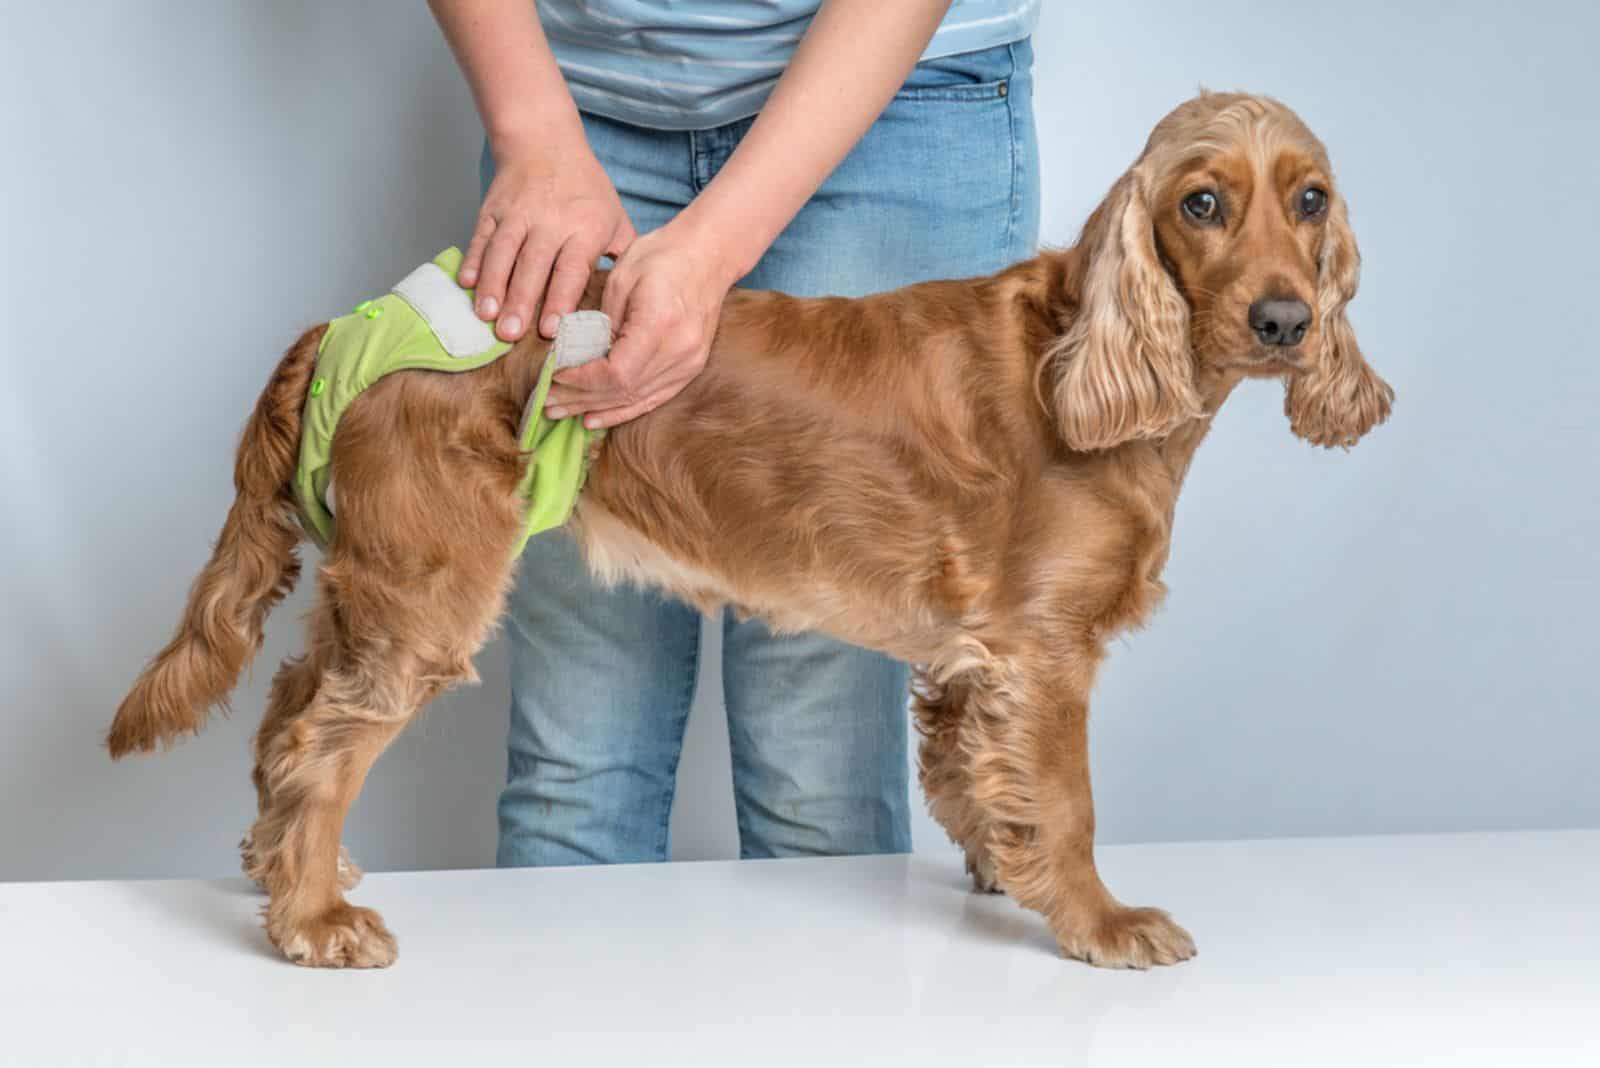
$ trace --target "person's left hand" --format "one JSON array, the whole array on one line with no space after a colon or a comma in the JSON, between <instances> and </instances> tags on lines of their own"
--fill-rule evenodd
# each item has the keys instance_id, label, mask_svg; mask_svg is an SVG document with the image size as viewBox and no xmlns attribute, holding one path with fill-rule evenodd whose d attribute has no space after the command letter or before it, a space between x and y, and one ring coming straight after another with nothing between
<instances>
[{"instance_id":1,"label":"person's left hand","mask_svg":"<svg viewBox=\"0 0 1600 1068\"><path fill-rule=\"evenodd\" d=\"M717 252L715 241L679 218L658 230L635 239L610 272L602 298L602 309L614 323L618 334L607 358L560 372L554 379L546 403L546 414L555 418L584 413L584 425L592 429L619 425L656 408L678 394L705 366L725 296L741 273L729 258Z\"/></svg>"}]
</instances>

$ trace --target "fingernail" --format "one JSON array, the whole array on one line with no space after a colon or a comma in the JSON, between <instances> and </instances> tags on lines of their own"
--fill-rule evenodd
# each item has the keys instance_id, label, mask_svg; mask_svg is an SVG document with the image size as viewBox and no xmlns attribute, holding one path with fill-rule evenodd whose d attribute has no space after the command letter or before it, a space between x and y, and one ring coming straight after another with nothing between
<instances>
[{"instance_id":1,"label":"fingernail","mask_svg":"<svg viewBox=\"0 0 1600 1068\"><path fill-rule=\"evenodd\" d=\"M588 429L592 430L600 428L600 421L598 417L594 416L589 416L584 419L584 426Z\"/></svg>"},{"instance_id":2,"label":"fingernail","mask_svg":"<svg viewBox=\"0 0 1600 1068\"><path fill-rule=\"evenodd\" d=\"M486 296L480 300L478 306L480 316L491 317L491 318L497 314L499 307L498 302L495 298Z\"/></svg>"},{"instance_id":3,"label":"fingernail","mask_svg":"<svg viewBox=\"0 0 1600 1068\"><path fill-rule=\"evenodd\" d=\"M547 337L553 337L556 333L559 327L559 317L553 313L545 316L542 321L541 328L542 333Z\"/></svg>"},{"instance_id":4,"label":"fingernail","mask_svg":"<svg viewBox=\"0 0 1600 1068\"><path fill-rule=\"evenodd\" d=\"M562 407L548 407L545 414L550 418L556 420L564 419L568 414L567 410Z\"/></svg>"},{"instance_id":5,"label":"fingernail","mask_svg":"<svg viewBox=\"0 0 1600 1068\"><path fill-rule=\"evenodd\" d=\"M521 328L521 319L516 315L510 315L500 321L500 332L503 337L513 336L519 333Z\"/></svg>"}]
</instances>

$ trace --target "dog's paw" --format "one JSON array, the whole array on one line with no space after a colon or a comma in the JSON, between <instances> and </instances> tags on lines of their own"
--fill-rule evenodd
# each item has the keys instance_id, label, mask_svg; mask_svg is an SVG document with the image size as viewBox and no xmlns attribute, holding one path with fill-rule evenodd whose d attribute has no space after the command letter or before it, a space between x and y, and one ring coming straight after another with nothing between
<instances>
[{"instance_id":1,"label":"dog's paw","mask_svg":"<svg viewBox=\"0 0 1600 1068\"><path fill-rule=\"evenodd\" d=\"M337 968L377 968L390 966L397 957L397 943L376 911L340 903L311 920L268 925L268 935L290 961L303 966Z\"/></svg>"},{"instance_id":2,"label":"dog's paw","mask_svg":"<svg viewBox=\"0 0 1600 1068\"><path fill-rule=\"evenodd\" d=\"M1061 954L1101 967L1146 969L1153 966L1177 964L1196 955L1196 947L1190 935L1163 910L1152 908L1129 908L1117 906L1093 918L1087 923L1056 930Z\"/></svg>"}]
</instances>

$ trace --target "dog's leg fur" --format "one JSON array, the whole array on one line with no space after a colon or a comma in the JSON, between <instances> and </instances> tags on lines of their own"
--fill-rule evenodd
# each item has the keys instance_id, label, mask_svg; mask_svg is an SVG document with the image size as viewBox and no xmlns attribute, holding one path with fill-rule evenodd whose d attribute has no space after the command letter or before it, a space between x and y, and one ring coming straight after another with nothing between
<instances>
[{"instance_id":1,"label":"dog's leg fur","mask_svg":"<svg viewBox=\"0 0 1600 1068\"><path fill-rule=\"evenodd\" d=\"M257 793L258 809L257 819L263 818L271 808L271 791L266 769L266 757L271 745L284 726L302 713L315 695L323 666L322 661L313 659L312 655L285 658L272 681L264 717L255 735L253 744L255 761L251 777ZM261 861L256 850L253 832L248 832L240 844L242 867L248 876L261 869Z\"/></svg>"},{"instance_id":2,"label":"dog's leg fur","mask_svg":"<svg viewBox=\"0 0 1600 1068\"><path fill-rule=\"evenodd\" d=\"M251 775L258 796L258 818L265 815L271 806L271 796L266 764L275 739L282 729L304 711L315 695L322 672L327 668L330 637L316 632L322 628L313 628L310 637L310 653L305 656L285 658L274 678L269 696L266 713L254 739L255 764ZM349 891L359 884L363 874L342 844L338 860L338 879L341 889ZM247 833L240 845L243 870L248 874L259 868L252 834ZM313 620L323 618L319 612Z\"/></svg>"},{"instance_id":3,"label":"dog's leg fur","mask_svg":"<svg viewBox=\"0 0 1600 1068\"><path fill-rule=\"evenodd\" d=\"M340 835L346 813L377 756L412 716L424 696L419 673L406 654L371 657L366 650L342 650L321 675L309 704L271 736L262 757L267 806L251 831L255 864L252 873L271 895L266 911L267 934L291 960L311 965L368 967L389 965L395 959L395 942L376 913L349 905L340 893L338 865Z\"/></svg>"},{"instance_id":4,"label":"dog's leg fur","mask_svg":"<svg viewBox=\"0 0 1600 1068\"><path fill-rule=\"evenodd\" d=\"M967 870L977 891L993 893L1002 892L987 844L989 831L983 810L974 803L968 758L960 743L966 715L964 690L959 682L947 685L937 684L919 672L913 686L915 718L922 740L919 750L919 778L931 814L965 853Z\"/></svg>"},{"instance_id":5,"label":"dog's leg fur","mask_svg":"<svg viewBox=\"0 0 1600 1068\"><path fill-rule=\"evenodd\" d=\"M1161 909L1124 907L1103 886L1093 861L1094 813L1090 788L1087 743L1087 692L1068 687L1051 690L1037 682L1053 675L1045 661L1022 668L1004 665L988 670L990 685L973 689L963 727L973 731L973 799L989 816L989 847L1000 886L1020 903L1046 916L1063 954L1102 966L1143 968L1189 959L1195 952L1191 937Z\"/></svg>"}]
</instances>

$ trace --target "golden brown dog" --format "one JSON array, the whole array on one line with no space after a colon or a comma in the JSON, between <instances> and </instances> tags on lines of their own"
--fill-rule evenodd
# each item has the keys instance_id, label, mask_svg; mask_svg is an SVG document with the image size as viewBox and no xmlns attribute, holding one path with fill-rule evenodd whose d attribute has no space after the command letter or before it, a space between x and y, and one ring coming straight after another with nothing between
<instances>
[{"instance_id":1,"label":"golden brown dog","mask_svg":"<svg viewBox=\"0 0 1600 1068\"><path fill-rule=\"evenodd\" d=\"M961 846L978 887L1003 890L1046 917L1064 953L1101 965L1142 967L1179 961L1195 952L1190 937L1161 910L1122 906L1097 877L1086 743L1088 696L1108 638L1146 620L1160 599L1176 498L1192 457L1222 402L1245 377L1282 378L1292 431L1316 445L1349 446L1388 415L1393 391L1366 364L1344 315L1357 283L1358 252L1322 146L1285 106L1264 98L1206 93L1169 114L1068 251L1049 252L984 279L928 283L865 299L797 299L766 291L729 294L707 369L671 404L613 432L601 447L569 527L597 576L654 584L703 607L729 604L787 630L818 629L916 664L921 780L933 813ZM281 666L255 744L259 816L243 846L246 870L267 889L266 932L294 962L327 966L387 966L396 944L375 912L348 904L341 893L359 874L341 858L341 823L375 759L427 700L473 673L472 659L501 614L520 525L518 420L547 344L530 337L499 362L470 373L401 372L383 379L348 408L334 446L338 533L322 566L308 653ZM200 727L260 644L264 617L297 578L300 532L289 484L296 467L301 412L323 327L305 334L280 362L245 429L235 473L238 495L178 631L121 704L108 739L112 756L149 749ZM602 278L595 278L584 306L597 307Z\"/></svg>"}]
</instances>

